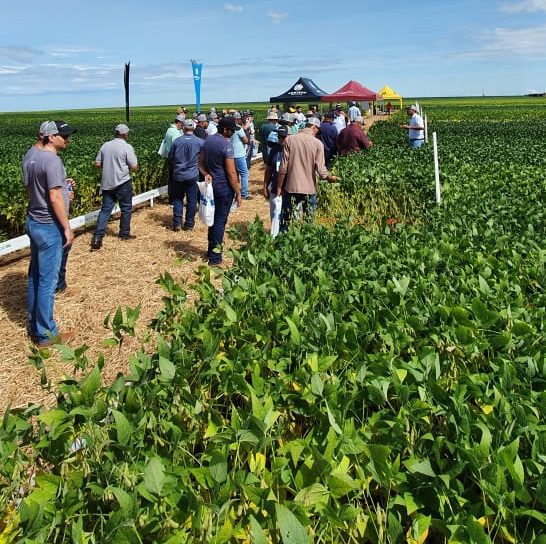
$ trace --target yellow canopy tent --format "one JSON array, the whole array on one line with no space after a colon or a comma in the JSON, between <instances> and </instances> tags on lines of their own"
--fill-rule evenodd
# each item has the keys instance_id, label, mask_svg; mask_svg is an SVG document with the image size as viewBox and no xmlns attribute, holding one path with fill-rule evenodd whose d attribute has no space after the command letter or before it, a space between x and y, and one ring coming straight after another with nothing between
<instances>
[{"instance_id":1,"label":"yellow canopy tent","mask_svg":"<svg viewBox=\"0 0 546 544\"><path fill-rule=\"evenodd\" d=\"M381 97L383 101L390 101L395 100L399 101L400 105L400 109L402 109L402 97L391 88L389 86L385 85L378 93Z\"/></svg>"}]
</instances>

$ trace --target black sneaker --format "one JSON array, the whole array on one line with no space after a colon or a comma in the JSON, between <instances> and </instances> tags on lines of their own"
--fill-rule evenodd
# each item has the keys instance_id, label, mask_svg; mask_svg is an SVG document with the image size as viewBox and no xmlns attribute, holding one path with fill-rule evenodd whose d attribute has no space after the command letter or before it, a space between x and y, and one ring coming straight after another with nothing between
<instances>
[{"instance_id":1,"label":"black sneaker","mask_svg":"<svg viewBox=\"0 0 546 544\"><path fill-rule=\"evenodd\" d=\"M193 230L194 226L184 225L183 230L185 231L189 231Z\"/></svg>"},{"instance_id":2,"label":"black sneaker","mask_svg":"<svg viewBox=\"0 0 546 544\"><path fill-rule=\"evenodd\" d=\"M102 239L97 237L94 237L92 240L91 245L91 249L94 250L98 250L101 248L102 244Z\"/></svg>"},{"instance_id":3,"label":"black sneaker","mask_svg":"<svg viewBox=\"0 0 546 544\"><path fill-rule=\"evenodd\" d=\"M172 228L173 231L176 232L180 231L181 230L181 226L179 225L174 225Z\"/></svg>"},{"instance_id":4,"label":"black sneaker","mask_svg":"<svg viewBox=\"0 0 546 544\"><path fill-rule=\"evenodd\" d=\"M137 238L136 235L129 234L131 235L127 235L121 236L120 234L119 238L120 240L125 241L133 240Z\"/></svg>"}]
</instances>

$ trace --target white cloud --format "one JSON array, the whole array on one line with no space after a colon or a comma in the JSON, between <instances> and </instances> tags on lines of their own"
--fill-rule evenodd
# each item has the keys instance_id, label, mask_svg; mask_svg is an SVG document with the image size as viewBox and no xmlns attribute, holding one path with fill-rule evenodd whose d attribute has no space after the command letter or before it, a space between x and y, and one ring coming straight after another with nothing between
<instances>
[{"instance_id":1,"label":"white cloud","mask_svg":"<svg viewBox=\"0 0 546 544\"><path fill-rule=\"evenodd\" d=\"M64 58L67 57L74 57L86 53L94 52L98 52L99 50L93 48L79 47L52 47L48 48L48 52L51 56Z\"/></svg>"},{"instance_id":2,"label":"white cloud","mask_svg":"<svg viewBox=\"0 0 546 544\"><path fill-rule=\"evenodd\" d=\"M42 54L42 52L37 50L30 47L8 46L0 46L0 59L3 58L15 61L23 62L27 62Z\"/></svg>"},{"instance_id":3,"label":"white cloud","mask_svg":"<svg viewBox=\"0 0 546 544\"><path fill-rule=\"evenodd\" d=\"M544 25L516 29L500 28L483 32L479 37L482 43L482 47L476 50L464 51L455 55L456 57L485 58L500 58L504 59L512 57L522 57L533 60L546 57L546 24Z\"/></svg>"},{"instance_id":4,"label":"white cloud","mask_svg":"<svg viewBox=\"0 0 546 544\"><path fill-rule=\"evenodd\" d=\"M224 3L224 9L227 11L231 12L235 12L239 13L243 11L243 6L239 5L235 5L230 3L226 3L225 5Z\"/></svg>"},{"instance_id":5,"label":"white cloud","mask_svg":"<svg viewBox=\"0 0 546 544\"><path fill-rule=\"evenodd\" d=\"M500 10L511 13L528 12L546 11L546 0L521 0L521 1L513 3L503 5Z\"/></svg>"},{"instance_id":6,"label":"white cloud","mask_svg":"<svg viewBox=\"0 0 546 544\"><path fill-rule=\"evenodd\" d=\"M270 11L266 12L266 16L270 18L272 22L276 24L280 23L283 19L287 17L289 15L286 13L282 13Z\"/></svg>"}]
</instances>

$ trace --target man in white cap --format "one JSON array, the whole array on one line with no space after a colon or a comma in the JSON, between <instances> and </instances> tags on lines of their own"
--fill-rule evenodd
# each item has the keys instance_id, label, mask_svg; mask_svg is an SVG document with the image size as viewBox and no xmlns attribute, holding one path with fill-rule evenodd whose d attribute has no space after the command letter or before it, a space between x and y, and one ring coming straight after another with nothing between
<instances>
[{"instance_id":1,"label":"man in white cap","mask_svg":"<svg viewBox=\"0 0 546 544\"><path fill-rule=\"evenodd\" d=\"M206 130L208 136L215 135L218 131L218 122L219 120L218 115L215 110L209 113L209 120L208 125Z\"/></svg>"},{"instance_id":2,"label":"man in white cap","mask_svg":"<svg viewBox=\"0 0 546 544\"><path fill-rule=\"evenodd\" d=\"M53 317L55 292L64 248L72 244L74 237L68 218L69 199L65 168L58 154L67 147L70 137L76 130L63 121L50 121L41 125L40 130L42 137L42 147L26 155L23 167L24 176L29 203L26 222L26 230L30 239L31 255L27 295L28 305L28 330L31 337L38 347L46 347L54 343L65 343L73 337L73 333L60 333Z\"/></svg>"},{"instance_id":3,"label":"man in white cap","mask_svg":"<svg viewBox=\"0 0 546 544\"><path fill-rule=\"evenodd\" d=\"M424 143L424 125L422 117L418 113L418 109L416 105L412 105L407 108L408 117L410 118L408 124L399 125L401 128L408 130L409 144L411 148L420 148Z\"/></svg>"},{"instance_id":4,"label":"man in white cap","mask_svg":"<svg viewBox=\"0 0 546 544\"><path fill-rule=\"evenodd\" d=\"M116 202L118 202L121 212L119 238L124 241L136 238L130 231L132 208L132 192L131 172L135 172L138 168L138 163L133 147L127 142L129 130L128 126L124 124L118 124L115 128L115 138L101 146L95 160L95 166L102 169L101 190L103 201L91 245L91 250L99 250L102 245L102 240L105 234L107 223Z\"/></svg>"}]
</instances>

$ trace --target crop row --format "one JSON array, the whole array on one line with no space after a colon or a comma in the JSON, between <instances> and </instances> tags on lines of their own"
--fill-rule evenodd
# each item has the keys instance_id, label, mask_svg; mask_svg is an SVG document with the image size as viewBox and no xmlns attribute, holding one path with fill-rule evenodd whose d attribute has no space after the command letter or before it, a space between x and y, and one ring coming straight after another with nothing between
<instances>
[{"instance_id":1,"label":"crop row","mask_svg":"<svg viewBox=\"0 0 546 544\"><path fill-rule=\"evenodd\" d=\"M433 543L546 542L546 432L545 269L546 259L543 162L534 154L544 133L544 119L503 123L471 120L448 123L448 112L430 107L431 124L440 136L444 202L437 207L432 200L432 150L404 150L404 133L389 121L373 127L374 150L337 161L340 184L323 192L322 219L330 209L329 224L297 225L273 241L258 222L251 225L233 268L223 274L221 290L208 268L201 268L197 303L187 306L184 288L165 273L158 282L166 292L164 308L151 325L158 342L131 358L131 375L101 385L102 361L88 362L84 348L62 351L77 369L93 367L83 379L66 379L59 387L56 408L31 407L7 413L0 429L0 511L5 510L7 542L92 542L136 542ZM138 310L124 309L110 320L116 342L132 331ZM33 352L33 364L44 369L44 354ZM350 217L341 218L342 203L351 202Z\"/></svg>"}]
</instances>

